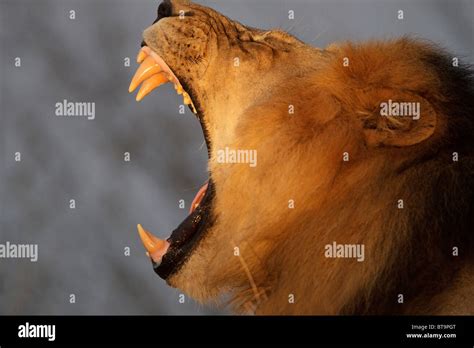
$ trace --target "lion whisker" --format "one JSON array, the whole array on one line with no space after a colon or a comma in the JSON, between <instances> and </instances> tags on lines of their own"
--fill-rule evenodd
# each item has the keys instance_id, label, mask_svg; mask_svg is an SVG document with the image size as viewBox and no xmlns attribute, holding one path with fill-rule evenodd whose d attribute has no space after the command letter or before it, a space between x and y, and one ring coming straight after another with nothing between
<instances>
[{"instance_id":1,"label":"lion whisker","mask_svg":"<svg viewBox=\"0 0 474 348\"><path fill-rule=\"evenodd\" d=\"M258 289L258 288L252 275L249 268L242 255L242 251L239 251L238 257L241 265L248 279L255 298L258 304L259 302L260 304L260 295ZM235 246L235 243L232 242L232 246Z\"/></svg>"}]
</instances>

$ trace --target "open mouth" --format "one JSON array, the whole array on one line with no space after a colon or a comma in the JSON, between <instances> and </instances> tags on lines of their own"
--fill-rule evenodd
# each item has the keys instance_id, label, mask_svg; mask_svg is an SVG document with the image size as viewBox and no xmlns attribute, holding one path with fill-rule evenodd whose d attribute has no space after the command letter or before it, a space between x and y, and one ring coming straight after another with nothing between
<instances>
[{"instance_id":1,"label":"open mouth","mask_svg":"<svg viewBox=\"0 0 474 348\"><path fill-rule=\"evenodd\" d=\"M175 89L178 94L183 96L183 102L190 107L196 115L197 111L188 93L183 88L180 81L161 57L148 46L143 46L139 52L137 58L137 63L141 64L133 77L129 88L129 92L132 92L141 84L135 100L140 101L147 95L155 89L165 83L170 82L174 84Z\"/></svg>"},{"instance_id":2,"label":"open mouth","mask_svg":"<svg viewBox=\"0 0 474 348\"><path fill-rule=\"evenodd\" d=\"M154 271L165 280L182 266L212 223L211 218L211 204L215 193L213 181L209 179L201 188L196 195L191 205L189 214L181 224L173 231L168 239L162 240L144 229L141 225L137 226L140 237L153 264ZM203 129L207 146L209 151L209 143L203 123L202 115L199 114L190 96L190 91L186 91L180 81L161 57L149 47L145 46L138 52L137 61L140 65L131 81L129 92L132 92L140 86L136 99L138 101L163 84L169 82L173 83L177 93L183 96L184 103L197 115Z\"/></svg>"}]
</instances>

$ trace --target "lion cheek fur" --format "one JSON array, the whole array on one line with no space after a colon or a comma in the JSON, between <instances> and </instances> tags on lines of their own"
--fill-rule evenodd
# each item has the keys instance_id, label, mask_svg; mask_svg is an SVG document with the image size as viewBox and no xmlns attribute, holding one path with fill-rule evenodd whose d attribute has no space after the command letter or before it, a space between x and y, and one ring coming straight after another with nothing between
<instances>
[{"instance_id":1,"label":"lion cheek fur","mask_svg":"<svg viewBox=\"0 0 474 348\"><path fill-rule=\"evenodd\" d=\"M210 67L207 73L225 84L214 93L225 93L221 99L210 93L216 89L204 80L198 89L207 91L206 116L213 146L209 168L217 192L212 212L216 222L199 243L184 266L167 281L199 301L227 301L236 312L266 314L420 314L439 313L449 307L442 295L451 284L457 284L461 298L473 293L473 288L465 279L472 281L472 260L467 256L453 259L445 247L461 243L472 249L472 222L455 220L469 212L473 175L472 130L473 99L472 81L457 72L446 74L449 64L438 49L416 41L404 38L394 41L333 45L323 52L299 46L280 55L281 62L297 62L298 78L288 78L287 64L278 62L264 75L255 66L246 72L257 84L244 78L225 81L226 70ZM380 118L377 107L387 98L415 98L422 107L421 119L416 122ZM239 149L255 149L258 153L258 166L216 163L215 151L224 146ZM324 246L334 241L365 245L365 262L346 259L331 259L324 256ZM453 164L451 156L455 148L450 143L465 148L463 163ZM457 87L464 95L457 100L447 98L443 84ZM409 203L409 209L396 209L396 202L401 198ZM403 292L408 303L403 306L397 305L396 296ZM459 226L457 236L450 233L450 226L456 222ZM463 302L467 311L474 312L473 301ZM348 55L352 61L348 68L340 63ZM293 105L295 113L289 116L288 105ZM262 92L262 84L267 86L266 94ZM343 160L346 152L351 160ZM470 248L464 255L474 254ZM291 199L295 208L288 207Z\"/></svg>"}]
</instances>

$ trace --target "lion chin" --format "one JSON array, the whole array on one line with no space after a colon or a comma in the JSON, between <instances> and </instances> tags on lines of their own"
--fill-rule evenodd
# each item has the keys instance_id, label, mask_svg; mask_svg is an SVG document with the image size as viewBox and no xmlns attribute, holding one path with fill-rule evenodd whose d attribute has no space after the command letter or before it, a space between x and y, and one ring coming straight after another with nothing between
<instances>
[{"instance_id":1,"label":"lion chin","mask_svg":"<svg viewBox=\"0 0 474 348\"><path fill-rule=\"evenodd\" d=\"M130 92L139 87L138 101L163 83L172 82L201 123L209 154L209 179L197 194L188 216L167 240L161 240L139 226L140 234L158 275L197 300L230 305L236 312L266 314L474 314L473 172L474 94L471 74L466 68L453 65L449 56L433 44L405 37L393 41L335 44L323 49L314 48L279 30L268 31L247 27L211 9L185 1L171 0L159 4L157 21L144 31L144 41L137 60L141 64L131 83Z\"/></svg>"}]
</instances>

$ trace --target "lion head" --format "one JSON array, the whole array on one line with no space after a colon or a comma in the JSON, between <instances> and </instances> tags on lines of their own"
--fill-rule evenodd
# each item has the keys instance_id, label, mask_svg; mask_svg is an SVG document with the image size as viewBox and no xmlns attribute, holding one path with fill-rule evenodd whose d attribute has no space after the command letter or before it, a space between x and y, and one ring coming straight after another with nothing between
<instances>
[{"instance_id":1,"label":"lion head","mask_svg":"<svg viewBox=\"0 0 474 348\"><path fill-rule=\"evenodd\" d=\"M453 66L445 54L431 44L406 38L381 42L334 44L324 49L314 48L279 30L261 30L242 25L209 8L185 1L166 0L158 7L158 18L143 34L144 42L137 60L142 63L132 82L131 91L141 85L138 100L164 82L171 81L201 122L209 154L209 180L196 197L190 214L165 242L140 228L140 233L153 261L156 272L169 283L201 301L230 299L231 307L240 312L277 314L432 313L452 308L473 310L473 302L460 301L473 287L457 286L465 291L449 304L439 298L466 277L472 281L472 209L470 205L473 194L473 94L472 81L466 69Z\"/></svg>"}]
</instances>

